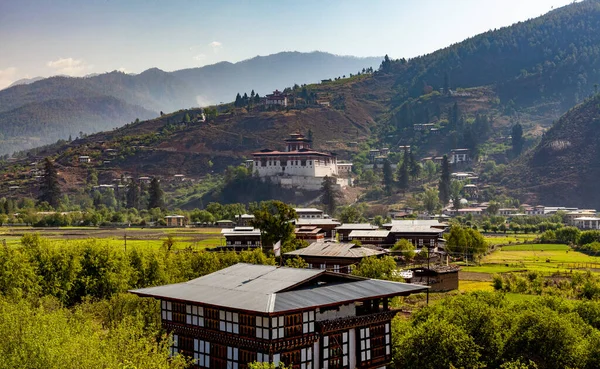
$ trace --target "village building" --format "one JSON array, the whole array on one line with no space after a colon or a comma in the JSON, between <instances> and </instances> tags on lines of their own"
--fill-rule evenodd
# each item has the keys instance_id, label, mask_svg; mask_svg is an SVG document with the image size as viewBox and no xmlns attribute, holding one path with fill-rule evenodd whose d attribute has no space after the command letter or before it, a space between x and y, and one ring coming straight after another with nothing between
<instances>
[{"instance_id":1,"label":"village building","mask_svg":"<svg viewBox=\"0 0 600 369\"><path fill-rule=\"evenodd\" d=\"M528 215L544 215L544 208L546 208L542 205L537 205L539 206L529 206L525 208L525 213Z\"/></svg>"},{"instance_id":2,"label":"village building","mask_svg":"<svg viewBox=\"0 0 600 369\"><path fill-rule=\"evenodd\" d=\"M236 226L236 224L235 222L230 220L224 219L225 220L220 220L215 222L215 225L220 228L231 228Z\"/></svg>"},{"instance_id":3,"label":"village building","mask_svg":"<svg viewBox=\"0 0 600 369\"><path fill-rule=\"evenodd\" d=\"M469 154L470 150L462 148L463 149L455 149L451 150L450 154L449 159L450 164L455 164L464 163L470 161L470 157Z\"/></svg>"},{"instance_id":4,"label":"village building","mask_svg":"<svg viewBox=\"0 0 600 369\"><path fill-rule=\"evenodd\" d=\"M151 177L147 176L142 176L138 178L138 181L142 183L149 184L151 183L152 179Z\"/></svg>"},{"instance_id":5,"label":"village building","mask_svg":"<svg viewBox=\"0 0 600 369\"><path fill-rule=\"evenodd\" d=\"M498 210L498 214L503 216L507 216L514 215L519 213L519 209L517 208L502 208Z\"/></svg>"},{"instance_id":6,"label":"village building","mask_svg":"<svg viewBox=\"0 0 600 369\"><path fill-rule=\"evenodd\" d=\"M391 309L390 298L426 291L426 286L370 279L313 269L302 269L261 265L237 264L227 268L187 282L139 289L129 291L141 297L151 297L160 300L162 327L173 336L172 355L183 354L192 358L197 368L223 369L246 369L249 362L272 362L276 367L280 363L300 369L365 368L384 368L391 364L391 320L399 311Z\"/></svg>"},{"instance_id":7,"label":"village building","mask_svg":"<svg viewBox=\"0 0 600 369\"><path fill-rule=\"evenodd\" d=\"M423 124L415 124L413 125L413 129L416 131L429 131L430 129L435 127L435 124L431 123L427 123Z\"/></svg>"},{"instance_id":8,"label":"village building","mask_svg":"<svg viewBox=\"0 0 600 369\"><path fill-rule=\"evenodd\" d=\"M312 226L320 228L324 234L325 239L336 239L336 228L342 224L340 222L334 219L328 218L324 218L308 219L302 218L294 221L295 226L299 228L305 226Z\"/></svg>"},{"instance_id":9,"label":"village building","mask_svg":"<svg viewBox=\"0 0 600 369\"><path fill-rule=\"evenodd\" d=\"M169 215L164 217L167 227L183 227L187 224L187 220L185 216L181 215Z\"/></svg>"},{"instance_id":10,"label":"village building","mask_svg":"<svg viewBox=\"0 0 600 369\"><path fill-rule=\"evenodd\" d=\"M348 236L349 241L358 241L364 245L373 245L381 247L394 245L390 237L390 231L386 230L352 230Z\"/></svg>"},{"instance_id":11,"label":"village building","mask_svg":"<svg viewBox=\"0 0 600 369\"><path fill-rule=\"evenodd\" d=\"M335 228L338 235L339 242L349 242L350 240L349 236L352 231L359 230L377 230L378 228L377 226L366 223L345 223Z\"/></svg>"},{"instance_id":12,"label":"village building","mask_svg":"<svg viewBox=\"0 0 600 369\"><path fill-rule=\"evenodd\" d=\"M315 226L302 226L295 229L294 233L296 239L302 240L308 242L309 244L315 242L324 241L325 237L325 234L322 229Z\"/></svg>"},{"instance_id":13,"label":"village building","mask_svg":"<svg viewBox=\"0 0 600 369\"><path fill-rule=\"evenodd\" d=\"M459 267L455 266L435 265L437 266L421 267L411 269L412 273L410 278L404 278L409 283L421 284L429 286L431 291L436 292L442 292L446 291L457 290L459 285Z\"/></svg>"},{"instance_id":14,"label":"village building","mask_svg":"<svg viewBox=\"0 0 600 369\"><path fill-rule=\"evenodd\" d=\"M469 195L473 196L477 195L478 189L477 185L473 184L467 184L463 186L463 189L464 193Z\"/></svg>"},{"instance_id":15,"label":"village building","mask_svg":"<svg viewBox=\"0 0 600 369\"><path fill-rule=\"evenodd\" d=\"M337 167L338 171L338 175L341 177L347 178L351 177L353 164L352 163L344 162L339 162L338 160Z\"/></svg>"},{"instance_id":16,"label":"village building","mask_svg":"<svg viewBox=\"0 0 600 369\"><path fill-rule=\"evenodd\" d=\"M288 99L287 95L283 93L278 90L276 90L271 94L266 95L265 101L265 105L268 107L273 106L279 106L286 107L288 104Z\"/></svg>"},{"instance_id":17,"label":"village building","mask_svg":"<svg viewBox=\"0 0 600 369\"><path fill-rule=\"evenodd\" d=\"M298 219L323 219L324 217L324 211L316 208L295 208L295 209Z\"/></svg>"},{"instance_id":18,"label":"village building","mask_svg":"<svg viewBox=\"0 0 600 369\"><path fill-rule=\"evenodd\" d=\"M225 244L226 248L231 249L238 250L242 250L254 248L261 247L261 234L260 230L252 227L235 227L233 228L226 228L221 230L221 234L225 239Z\"/></svg>"},{"instance_id":19,"label":"village building","mask_svg":"<svg viewBox=\"0 0 600 369\"><path fill-rule=\"evenodd\" d=\"M311 141L300 133L293 133L286 141L286 151L278 151L266 149L253 154L254 159L253 170L263 181L268 179L272 182L286 188L295 188L315 191L320 190L325 177L334 178L339 188L346 187L350 181L340 176L338 170L336 154L320 152L311 149Z\"/></svg>"},{"instance_id":20,"label":"village building","mask_svg":"<svg viewBox=\"0 0 600 369\"><path fill-rule=\"evenodd\" d=\"M434 251L435 251L441 246L445 246L445 241L443 238L443 232L447 229L448 225L445 223L441 223L437 220L392 220L391 223L384 224L383 227L390 231L388 243L392 245L401 239L405 239L409 241L418 249L425 247Z\"/></svg>"},{"instance_id":21,"label":"village building","mask_svg":"<svg viewBox=\"0 0 600 369\"><path fill-rule=\"evenodd\" d=\"M567 212L565 215L566 224L572 226L576 226L576 219L585 218L595 218L596 216L596 210L592 209L579 209L581 210Z\"/></svg>"},{"instance_id":22,"label":"village building","mask_svg":"<svg viewBox=\"0 0 600 369\"><path fill-rule=\"evenodd\" d=\"M411 146L409 145L401 145L397 147L400 152L404 152L407 151L409 154L411 151Z\"/></svg>"},{"instance_id":23,"label":"village building","mask_svg":"<svg viewBox=\"0 0 600 369\"><path fill-rule=\"evenodd\" d=\"M78 159L79 163L91 163L92 161L92 160L90 156L82 155L83 156L79 156Z\"/></svg>"},{"instance_id":24,"label":"village building","mask_svg":"<svg viewBox=\"0 0 600 369\"><path fill-rule=\"evenodd\" d=\"M598 217L593 216L589 216L587 217L583 217L575 218L573 221L573 225L582 230L600 230L600 218Z\"/></svg>"},{"instance_id":25,"label":"village building","mask_svg":"<svg viewBox=\"0 0 600 369\"><path fill-rule=\"evenodd\" d=\"M255 218L255 216L251 214L240 214L242 215L237 215L235 216L236 222L238 226L242 226L247 227L245 226L250 226L250 224Z\"/></svg>"},{"instance_id":26,"label":"village building","mask_svg":"<svg viewBox=\"0 0 600 369\"><path fill-rule=\"evenodd\" d=\"M307 247L283 254L285 259L300 257L308 263L308 268L321 269L341 273L351 273L354 267L359 264L363 258L373 256L382 256L386 254L385 251L364 247L351 243L341 243L330 241L323 241L313 243Z\"/></svg>"}]
</instances>

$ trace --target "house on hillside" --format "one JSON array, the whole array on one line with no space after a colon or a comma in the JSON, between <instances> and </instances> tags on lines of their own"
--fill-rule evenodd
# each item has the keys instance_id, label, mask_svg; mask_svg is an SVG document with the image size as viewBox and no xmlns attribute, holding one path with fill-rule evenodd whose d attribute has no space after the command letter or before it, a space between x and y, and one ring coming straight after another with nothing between
<instances>
[{"instance_id":1,"label":"house on hillside","mask_svg":"<svg viewBox=\"0 0 600 369\"><path fill-rule=\"evenodd\" d=\"M271 94L266 95L265 101L265 105L268 107L273 106L279 106L286 107L288 104L288 99L287 95L278 90L276 90Z\"/></svg>"},{"instance_id":2,"label":"house on hillside","mask_svg":"<svg viewBox=\"0 0 600 369\"><path fill-rule=\"evenodd\" d=\"M221 230L221 234L225 239L225 244L227 249L240 250L245 250L254 248L261 247L261 234L260 230L252 227L236 227L232 228L226 228Z\"/></svg>"},{"instance_id":3,"label":"house on hillside","mask_svg":"<svg viewBox=\"0 0 600 369\"><path fill-rule=\"evenodd\" d=\"M390 299L426 291L426 286L380 280L374 280L320 270L245 264L241 263L187 282L133 290L129 291L141 297L150 297L160 300L162 326L172 337L171 355L183 354L194 359L196 368L225 369L246 369L248 363L256 361L273 363L277 367L280 363L298 369L327 368L384 368L392 362L391 349L392 339L391 320L399 312L391 308Z\"/></svg>"},{"instance_id":4,"label":"house on hillside","mask_svg":"<svg viewBox=\"0 0 600 369\"><path fill-rule=\"evenodd\" d=\"M82 155L78 157L79 164L80 163L91 163L92 161L91 157L86 155Z\"/></svg>"},{"instance_id":5,"label":"house on hillside","mask_svg":"<svg viewBox=\"0 0 600 369\"><path fill-rule=\"evenodd\" d=\"M470 157L470 150L465 148L460 148L462 149L455 149L451 150L450 154L448 159L449 159L450 164L456 164L465 163L471 160Z\"/></svg>"},{"instance_id":6,"label":"house on hillside","mask_svg":"<svg viewBox=\"0 0 600 369\"><path fill-rule=\"evenodd\" d=\"M330 241L321 241L313 243L307 247L283 254L285 259L300 257L306 261L310 269L320 269L342 273L351 273L352 269L361 262L363 258L371 256L382 256L386 254L385 251L359 246L352 243L341 243Z\"/></svg>"}]
</instances>

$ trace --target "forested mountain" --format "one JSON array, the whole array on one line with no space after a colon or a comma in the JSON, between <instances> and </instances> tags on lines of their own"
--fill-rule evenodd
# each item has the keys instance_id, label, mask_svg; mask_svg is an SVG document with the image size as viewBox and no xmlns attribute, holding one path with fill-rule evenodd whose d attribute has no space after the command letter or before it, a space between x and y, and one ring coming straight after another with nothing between
<instances>
[{"instance_id":1,"label":"forested mountain","mask_svg":"<svg viewBox=\"0 0 600 369\"><path fill-rule=\"evenodd\" d=\"M486 85L495 85L502 101L506 102L510 100L519 105L523 106L546 99L559 100L566 109L589 94L600 80L600 2L596 0L587 0L557 9L537 18L481 34L428 55L408 60L391 61L385 65L386 70L397 76L398 103L407 97L415 97L421 95L426 87L442 88L446 86L463 88Z\"/></svg>"},{"instance_id":2,"label":"forested mountain","mask_svg":"<svg viewBox=\"0 0 600 369\"><path fill-rule=\"evenodd\" d=\"M514 194L533 203L541 203L548 206L557 205L563 205L591 208L600 208L600 194L597 189L600 176L600 137L598 133L600 128L600 93L570 110L548 131L544 135L540 143L509 166L502 184L509 188Z\"/></svg>"},{"instance_id":3,"label":"forested mountain","mask_svg":"<svg viewBox=\"0 0 600 369\"><path fill-rule=\"evenodd\" d=\"M234 64L226 62L199 68L168 72L153 68L134 76L116 71L99 75L76 78L60 76L32 82L20 83L0 91L0 121L4 123L0 129L0 155L50 142L59 138L67 138L64 133L81 131L91 133L121 125L139 118L149 118L148 111L158 115L159 111L169 112L192 107L232 100L238 92L249 93L253 90L263 95L277 89L282 89L293 85L312 82L358 72L365 68L377 66L382 58L357 58L318 52L308 53L287 52L254 58ZM108 102L106 116L112 116L107 121L99 122L97 113L102 101ZM38 124L45 134L41 140L29 136L30 129ZM122 114L114 114L115 99L120 100L118 104L127 109L120 109ZM91 100L95 107L86 114ZM81 107L74 103L80 99L85 103ZM2 141L2 137L11 138L11 142ZM37 118L26 121L31 114ZM50 106L63 108L46 110ZM110 96L114 100L104 100ZM15 110L25 106L23 110Z\"/></svg>"},{"instance_id":4,"label":"forested mountain","mask_svg":"<svg viewBox=\"0 0 600 369\"><path fill-rule=\"evenodd\" d=\"M49 100L38 103L31 103L0 114L0 154L4 154L19 150L27 149L54 142L60 139L81 136L80 132L94 132L111 129L122 125L133 117L148 119L156 115L155 113L136 105L128 104L116 98L108 96L93 96L76 98Z\"/></svg>"}]
</instances>

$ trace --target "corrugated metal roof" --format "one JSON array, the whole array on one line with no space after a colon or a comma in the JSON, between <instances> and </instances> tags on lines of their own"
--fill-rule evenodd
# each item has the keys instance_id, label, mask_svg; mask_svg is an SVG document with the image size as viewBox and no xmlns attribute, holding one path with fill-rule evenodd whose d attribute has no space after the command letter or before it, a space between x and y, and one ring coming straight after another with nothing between
<instances>
[{"instance_id":1,"label":"corrugated metal roof","mask_svg":"<svg viewBox=\"0 0 600 369\"><path fill-rule=\"evenodd\" d=\"M384 230L353 230L348 236L349 238L358 237L386 237L389 235L390 231Z\"/></svg>"},{"instance_id":2,"label":"corrugated metal roof","mask_svg":"<svg viewBox=\"0 0 600 369\"><path fill-rule=\"evenodd\" d=\"M299 226L314 225L338 225L342 224L340 222L334 219L328 218L302 218L295 220L295 224Z\"/></svg>"},{"instance_id":3,"label":"corrugated metal roof","mask_svg":"<svg viewBox=\"0 0 600 369\"><path fill-rule=\"evenodd\" d=\"M378 229L378 227L374 225L372 225L368 223L345 223L340 226L336 227L336 230L374 230Z\"/></svg>"},{"instance_id":4,"label":"corrugated metal roof","mask_svg":"<svg viewBox=\"0 0 600 369\"><path fill-rule=\"evenodd\" d=\"M443 232L443 230L438 228L433 228L429 226L425 225L393 225L390 232L395 233L422 233L439 234Z\"/></svg>"},{"instance_id":5,"label":"corrugated metal roof","mask_svg":"<svg viewBox=\"0 0 600 369\"><path fill-rule=\"evenodd\" d=\"M138 289L129 291L138 295L200 303L242 310L268 313L285 311L346 302L379 296L407 294L425 290L426 287L403 283L364 279L326 272L322 270L304 269L259 265L244 264L240 263L208 275L183 283ZM312 284L305 288L289 289L321 275L335 277L328 282Z\"/></svg>"},{"instance_id":6,"label":"corrugated metal roof","mask_svg":"<svg viewBox=\"0 0 600 369\"><path fill-rule=\"evenodd\" d=\"M315 242L307 247L286 253L286 255L312 256L329 257L360 258L364 257L384 254L385 252L363 247L350 243L324 242Z\"/></svg>"},{"instance_id":7,"label":"corrugated metal roof","mask_svg":"<svg viewBox=\"0 0 600 369\"><path fill-rule=\"evenodd\" d=\"M439 227L448 226L448 223L442 223L437 220L433 219L416 219L414 220L393 220L389 223L383 224L384 227L401 226L430 226Z\"/></svg>"}]
</instances>

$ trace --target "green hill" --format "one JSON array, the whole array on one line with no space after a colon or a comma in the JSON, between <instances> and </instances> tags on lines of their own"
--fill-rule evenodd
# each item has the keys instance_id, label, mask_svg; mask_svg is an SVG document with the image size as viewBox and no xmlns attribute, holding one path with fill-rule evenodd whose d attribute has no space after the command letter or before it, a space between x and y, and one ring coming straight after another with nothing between
<instances>
[{"instance_id":1,"label":"green hill","mask_svg":"<svg viewBox=\"0 0 600 369\"><path fill-rule=\"evenodd\" d=\"M504 176L502 184L513 193L529 203L539 203L549 206L556 205L592 208L600 209L600 194L597 190L597 183L600 176L600 136L597 132L600 128L600 94L592 98L570 110L548 131L544 135L540 143L517 160L511 164Z\"/></svg>"}]
</instances>

